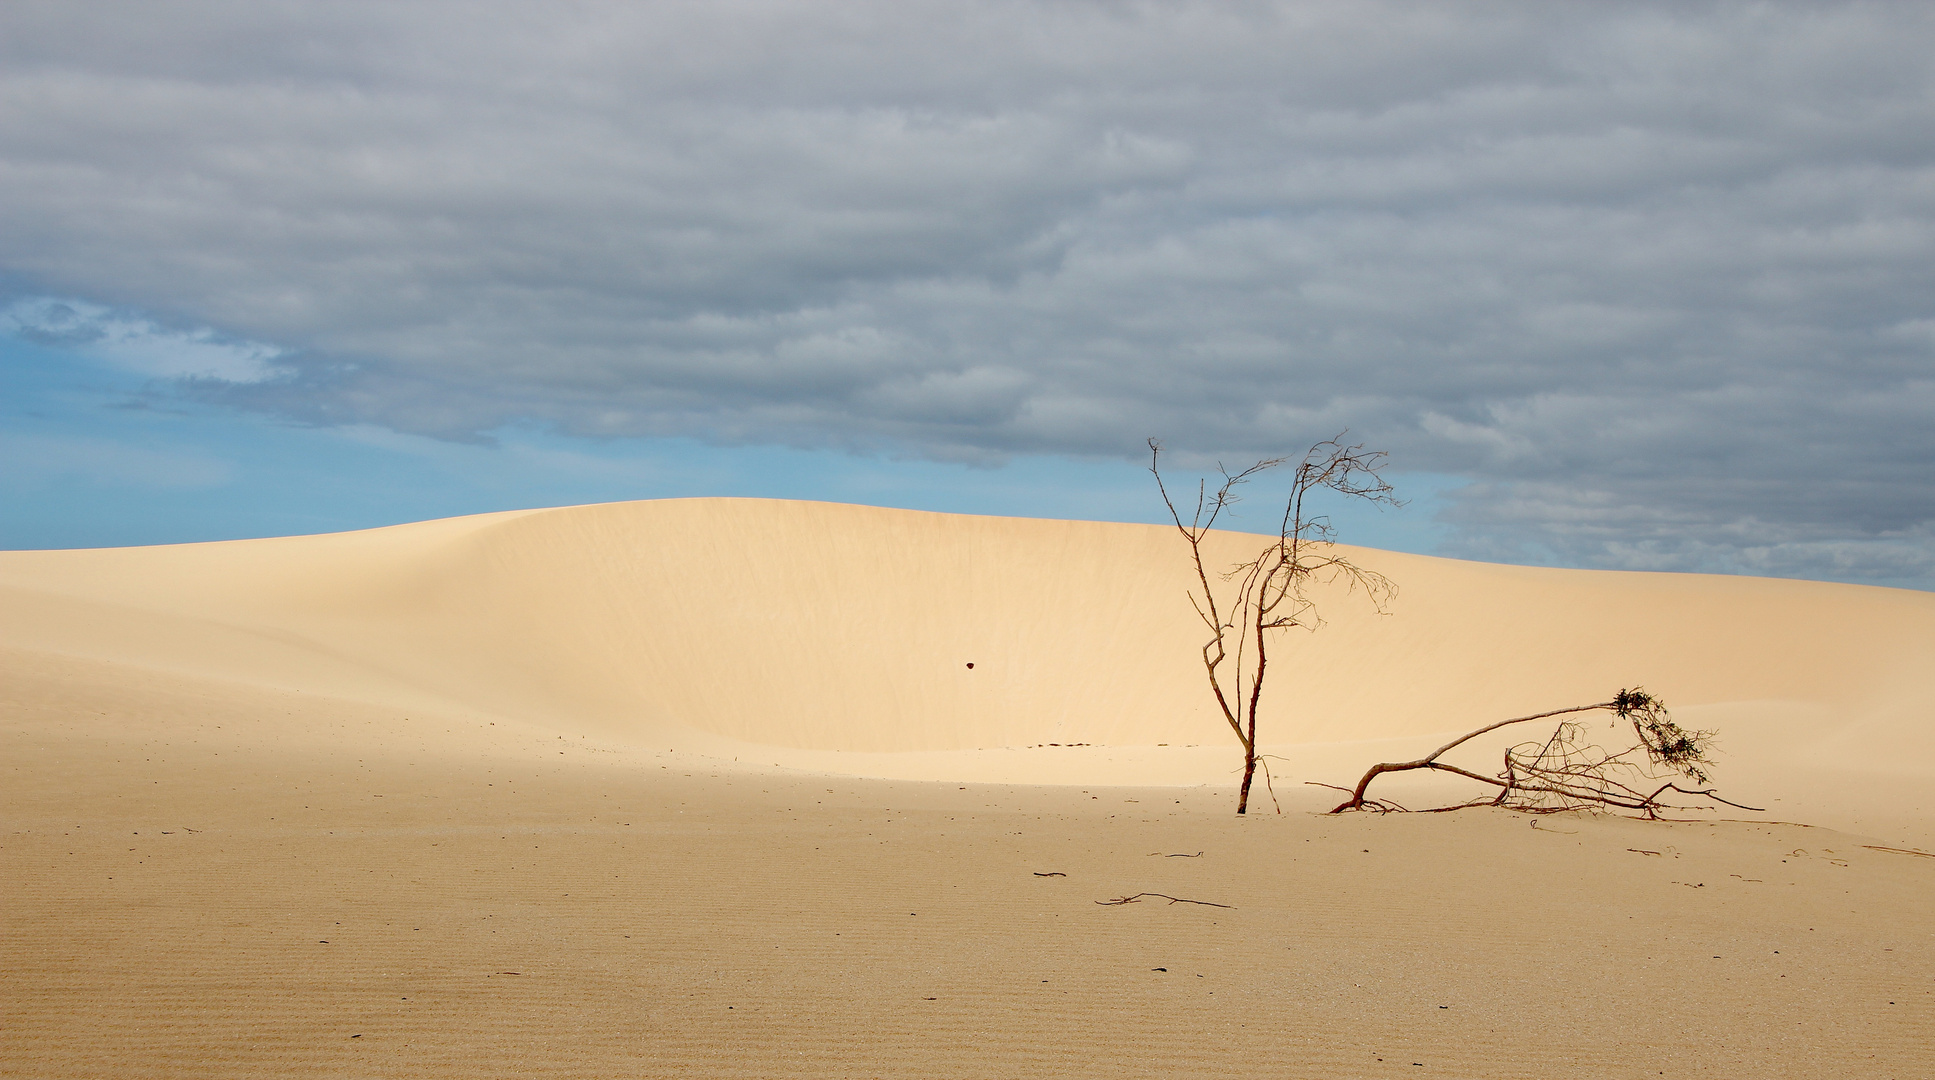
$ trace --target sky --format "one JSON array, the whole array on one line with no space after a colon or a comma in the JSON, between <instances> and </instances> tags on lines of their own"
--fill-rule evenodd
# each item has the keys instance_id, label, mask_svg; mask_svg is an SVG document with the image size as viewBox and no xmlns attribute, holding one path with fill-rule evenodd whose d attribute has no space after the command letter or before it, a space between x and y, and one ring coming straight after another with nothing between
<instances>
[{"instance_id":1,"label":"sky","mask_svg":"<svg viewBox=\"0 0 1935 1080\"><path fill-rule=\"evenodd\" d=\"M1341 540L1463 558L1592 568L1747 573L1935 589L1935 6L1908 4L866 2L814 3L11 3L0 7L0 548L156 543L347 529L498 509L694 494L808 498L959 512L1159 521L1145 442L1159 437L1176 475L1288 454L1338 433L1386 453L1404 508L1335 507ZM1268 529L1271 490L1260 484L1235 526Z\"/></svg>"}]
</instances>

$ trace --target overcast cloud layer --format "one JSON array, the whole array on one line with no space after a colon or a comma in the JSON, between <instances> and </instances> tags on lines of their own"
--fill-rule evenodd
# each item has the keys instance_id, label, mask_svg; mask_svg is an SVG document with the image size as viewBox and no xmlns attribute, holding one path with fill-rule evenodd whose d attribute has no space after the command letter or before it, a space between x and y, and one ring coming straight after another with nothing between
<instances>
[{"instance_id":1,"label":"overcast cloud layer","mask_svg":"<svg viewBox=\"0 0 1935 1080\"><path fill-rule=\"evenodd\" d=\"M1037 3L371 4L13 3L0 8L0 273L17 333L87 345L251 410L465 440L520 418L587 435L680 435L989 460L1020 451L1132 457L1150 434L1193 461L1282 453L1347 427L1409 469L1470 478L1451 498L1458 554L1615 567L1716 570L1935 584L1935 8L1925 5L1352 5Z\"/></svg>"}]
</instances>

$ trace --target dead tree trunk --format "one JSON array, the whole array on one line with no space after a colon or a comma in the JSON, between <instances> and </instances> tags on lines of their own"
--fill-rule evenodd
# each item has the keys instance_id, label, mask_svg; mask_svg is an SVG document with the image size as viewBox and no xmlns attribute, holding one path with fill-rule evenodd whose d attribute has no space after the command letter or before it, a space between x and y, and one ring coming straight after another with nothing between
<instances>
[{"instance_id":1,"label":"dead tree trunk","mask_svg":"<svg viewBox=\"0 0 1935 1080\"><path fill-rule=\"evenodd\" d=\"M1203 549L1204 538L1237 498L1236 489L1259 474L1288 462L1288 458L1264 459L1234 475L1219 467L1224 481L1212 495L1201 481L1194 514L1185 524L1158 471L1160 444L1151 438L1151 470L1170 515L1189 548L1197 583L1189 598L1209 634L1200 652L1215 704L1243 748L1243 766L1237 813L1246 814L1254 777L1263 760L1258 752L1257 731L1271 636L1292 626L1312 629L1321 624L1306 590L1312 582L1341 582L1351 591L1361 588L1380 612L1396 589L1387 578L1359 567L1335 550L1329 519L1309 514L1304 501L1314 490L1325 489L1379 503L1396 504L1390 487L1378 474L1385 455L1331 439L1313 446L1296 469L1276 538L1255 558L1214 575L1208 568Z\"/></svg>"}]
</instances>

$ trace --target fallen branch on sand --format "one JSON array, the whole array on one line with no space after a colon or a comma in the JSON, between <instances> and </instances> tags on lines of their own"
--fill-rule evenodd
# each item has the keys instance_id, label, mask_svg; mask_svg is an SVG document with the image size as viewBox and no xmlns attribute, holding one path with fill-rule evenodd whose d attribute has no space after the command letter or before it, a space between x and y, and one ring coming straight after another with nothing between
<instances>
[{"instance_id":1,"label":"fallen branch on sand","mask_svg":"<svg viewBox=\"0 0 1935 1080\"><path fill-rule=\"evenodd\" d=\"M1173 897L1166 894L1145 892L1128 896L1107 900L1095 900L1096 904L1104 906L1118 906L1138 902L1144 897L1153 897L1167 900L1172 904L1183 903L1229 909L1233 906L1191 899Z\"/></svg>"},{"instance_id":2,"label":"fallen branch on sand","mask_svg":"<svg viewBox=\"0 0 1935 1080\"><path fill-rule=\"evenodd\" d=\"M1860 845L1863 847L1872 850L1912 855L1929 858L1935 858L1935 853L1903 848L1874 845Z\"/></svg>"},{"instance_id":3,"label":"fallen branch on sand","mask_svg":"<svg viewBox=\"0 0 1935 1080\"><path fill-rule=\"evenodd\" d=\"M1761 810L1721 798L1709 787L1683 787L1663 773L1653 773L1639 759L1700 785L1706 784L1712 732L1683 730L1671 718L1662 701L1638 688L1620 690L1612 700L1508 719L1474 730L1413 761L1374 764L1331 814L1355 810L1404 813L1408 809L1388 800L1371 799L1366 789L1381 774L1421 770L1444 771L1499 788L1494 796L1422 811L1443 812L1478 806L1501 806L1533 813L1552 813L1598 806L1637 811L1650 819L1672 804L1662 801L1669 791L1757 812ZM1479 736L1515 724L1606 710L1630 724L1638 743L1614 754L1586 740L1585 726L1575 720L1562 720L1546 740L1516 744L1505 751L1503 771L1494 778L1439 760L1444 754ZM1662 779L1650 792L1643 789Z\"/></svg>"}]
</instances>

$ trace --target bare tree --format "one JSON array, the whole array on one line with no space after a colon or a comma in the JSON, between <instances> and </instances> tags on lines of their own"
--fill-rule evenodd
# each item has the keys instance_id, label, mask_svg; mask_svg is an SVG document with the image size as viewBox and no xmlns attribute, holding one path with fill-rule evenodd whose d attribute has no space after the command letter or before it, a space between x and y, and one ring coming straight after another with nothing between
<instances>
[{"instance_id":1,"label":"bare tree","mask_svg":"<svg viewBox=\"0 0 1935 1080\"><path fill-rule=\"evenodd\" d=\"M1602 806L1637 811L1649 818L1657 817L1669 792L1705 798L1744 809L1757 810L1718 797L1710 787L1681 787L1680 779L1706 786L1713 732L1685 730L1672 720L1663 702L1639 688L1620 690L1612 700L1507 719L1469 732L1417 760L1373 765L1350 791L1350 797L1330 813L1354 810L1402 811L1406 808L1390 801L1369 798L1366 790L1380 774L1424 770L1447 772L1499 788L1495 795L1429 809L1434 812L1485 805L1504 806L1538 813ZM1519 743L1504 750L1502 772L1490 777L1440 760L1446 753L1482 735L1508 726L1564 716L1547 739ZM1585 726L1574 717L1597 711L1610 711L1631 728L1635 743L1616 753L1588 740Z\"/></svg>"},{"instance_id":2,"label":"bare tree","mask_svg":"<svg viewBox=\"0 0 1935 1080\"><path fill-rule=\"evenodd\" d=\"M1223 481L1212 493L1201 479L1192 519L1185 523L1159 472L1160 443L1150 438L1151 469L1166 507L1190 549L1198 584L1189 596L1209 635L1200 652L1218 710L1237 737L1245 755L1237 813L1246 814L1253 779L1259 764L1257 729L1272 637L1294 626L1313 630L1322 624L1307 591L1312 584L1341 583L1351 592L1361 589L1380 614L1397 589L1388 578L1357 566L1337 550L1329 518L1308 512L1306 497L1323 489L1376 503L1396 505L1391 486L1378 475L1387 455L1343 443L1339 437L1314 444L1296 466L1277 535L1255 558L1217 573L1205 563L1204 539L1229 507L1238 501L1237 489L1260 475L1288 463L1291 458L1264 459L1235 474L1218 465Z\"/></svg>"}]
</instances>

